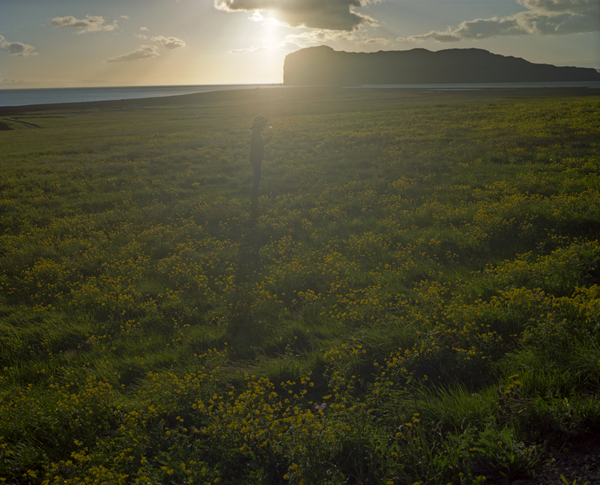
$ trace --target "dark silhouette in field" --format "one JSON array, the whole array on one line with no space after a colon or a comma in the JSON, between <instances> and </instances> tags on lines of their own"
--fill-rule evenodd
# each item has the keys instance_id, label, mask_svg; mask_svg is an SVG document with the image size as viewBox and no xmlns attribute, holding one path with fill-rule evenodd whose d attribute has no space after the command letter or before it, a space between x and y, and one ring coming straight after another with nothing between
<instances>
[{"instance_id":1,"label":"dark silhouette in field","mask_svg":"<svg viewBox=\"0 0 600 485\"><path fill-rule=\"evenodd\" d=\"M264 159L264 146L271 140L270 136L265 139L262 135L262 131L266 126L268 119L261 115L257 115L254 119L253 124L250 129L252 130L250 149L249 160L253 168L253 182L251 196L252 201L258 201L259 185L262 173L262 162Z\"/></svg>"},{"instance_id":2,"label":"dark silhouette in field","mask_svg":"<svg viewBox=\"0 0 600 485\"><path fill-rule=\"evenodd\" d=\"M284 64L284 85L350 85L373 84L429 84L452 83L549 82L600 81L600 73L591 68L561 67L545 64L534 64L520 58L497 55L481 49L450 49L434 52L419 48L406 51L381 51L373 53L354 53L335 51L326 45L299 50L286 56Z\"/></svg>"}]
</instances>

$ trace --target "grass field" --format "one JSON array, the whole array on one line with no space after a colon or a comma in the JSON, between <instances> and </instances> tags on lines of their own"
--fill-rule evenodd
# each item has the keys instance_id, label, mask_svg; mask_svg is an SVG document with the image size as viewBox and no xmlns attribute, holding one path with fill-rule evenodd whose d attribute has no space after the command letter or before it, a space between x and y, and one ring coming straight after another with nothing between
<instances>
[{"instance_id":1,"label":"grass field","mask_svg":"<svg viewBox=\"0 0 600 485\"><path fill-rule=\"evenodd\" d=\"M134 110L111 103L4 114L0 127L0 482L15 484L194 484L482 484L535 476L549 446L587 439L600 432L600 96L518 91L446 92L292 88L204 94L139 104ZM258 211L250 208L252 171L247 159L252 118L260 112L270 118L274 140L267 146Z\"/></svg>"}]
</instances>

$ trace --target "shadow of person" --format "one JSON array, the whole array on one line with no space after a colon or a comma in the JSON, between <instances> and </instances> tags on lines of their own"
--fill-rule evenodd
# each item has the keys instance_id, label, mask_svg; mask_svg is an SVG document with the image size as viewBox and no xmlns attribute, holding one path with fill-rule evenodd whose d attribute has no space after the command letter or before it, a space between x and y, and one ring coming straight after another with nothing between
<instances>
[{"instance_id":1,"label":"shadow of person","mask_svg":"<svg viewBox=\"0 0 600 485\"><path fill-rule=\"evenodd\" d=\"M253 168L253 179L251 196L251 200L258 202L259 186L262 173L262 162L264 159L264 146L271 141L271 136L263 139L262 131L266 126L268 119L262 115L258 115L254 118L253 125L249 128L252 132L250 145L249 160Z\"/></svg>"},{"instance_id":2,"label":"shadow of person","mask_svg":"<svg viewBox=\"0 0 600 485\"><path fill-rule=\"evenodd\" d=\"M258 197L252 197L251 199L250 212L250 227L254 227L256 224L258 220L259 212L259 206Z\"/></svg>"}]
</instances>

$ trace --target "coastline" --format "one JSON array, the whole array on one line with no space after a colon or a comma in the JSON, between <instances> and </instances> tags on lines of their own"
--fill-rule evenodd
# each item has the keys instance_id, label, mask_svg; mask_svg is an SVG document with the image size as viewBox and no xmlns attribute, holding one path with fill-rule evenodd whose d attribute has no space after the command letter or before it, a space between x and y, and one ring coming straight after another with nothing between
<instances>
[{"instance_id":1,"label":"coastline","mask_svg":"<svg viewBox=\"0 0 600 485\"><path fill-rule=\"evenodd\" d=\"M182 94L154 97L61 103L43 104L35 104L15 106L0 106L0 117L12 116L35 112L66 111L118 110L127 109L137 109L168 105L197 104L244 101L262 96L267 92L282 89L289 93L300 91L304 94L308 90L321 95L325 92L371 92L392 94L396 93L400 98L404 94L411 93L415 95L426 95L434 93L442 93L459 97L493 97L502 98L525 97L582 96L595 96L600 95L600 88L592 87L540 87L536 85L531 87L515 86L472 87L458 86L453 89L449 87L429 86L417 87L413 86L400 88L390 85L346 86L302 86L268 85L271 87L262 87L242 88L207 91L188 94Z\"/></svg>"},{"instance_id":2,"label":"coastline","mask_svg":"<svg viewBox=\"0 0 600 485\"><path fill-rule=\"evenodd\" d=\"M121 99L109 100L43 104L34 104L14 106L0 106L0 116L9 116L31 112L39 112L63 110L87 110L110 109L135 109L139 108L166 105L194 104L208 102L216 102L243 97L240 93L245 93L257 91L262 88L251 88L207 91L188 94L179 94L167 96ZM275 88L263 88L265 89L276 89Z\"/></svg>"},{"instance_id":3,"label":"coastline","mask_svg":"<svg viewBox=\"0 0 600 485\"><path fill-rule=\"evenodd\" d=\"M274 83L272 84L242 84L220 85L190 85L156 86L89 87L57 88L34 88L12 89L0 89L0 107L52 104L60 104L64 103L102 101L127 100L194 94L206 92L246 89L277 87L281 84Z\"/></svg>"}]
</instances>

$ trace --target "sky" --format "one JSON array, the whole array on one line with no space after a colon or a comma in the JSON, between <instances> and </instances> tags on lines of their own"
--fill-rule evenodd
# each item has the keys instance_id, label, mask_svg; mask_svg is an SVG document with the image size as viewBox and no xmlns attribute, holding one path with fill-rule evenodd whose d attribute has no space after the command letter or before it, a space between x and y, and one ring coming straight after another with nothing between
<instances>
[{"instance_id":1,"label":"sky","mask_svg":"<svg viewBox=\"0 0 600 485\"><path fill-rule=\"evenodd\" d=\"M236 84L273 84L282 82L285 56L301 48L322 45L349 52L367 52L424 48L434 51L453 48L480 48L498 54L523 58L531 62L600 69L600 0L0 0L0 89L27 88Z\"/></svg>"}]
</instances>

